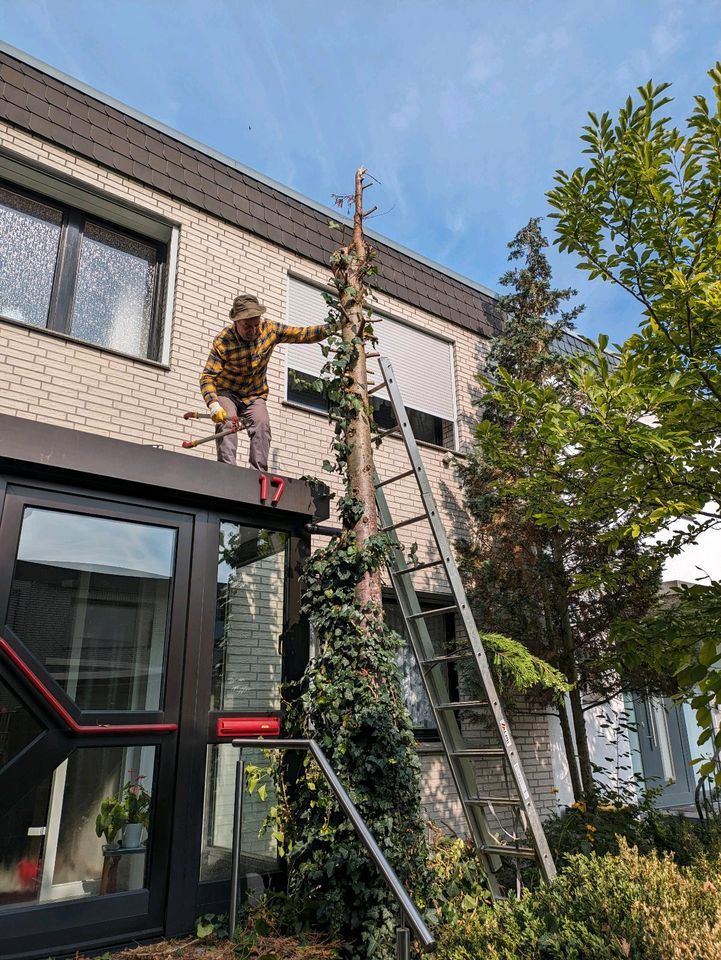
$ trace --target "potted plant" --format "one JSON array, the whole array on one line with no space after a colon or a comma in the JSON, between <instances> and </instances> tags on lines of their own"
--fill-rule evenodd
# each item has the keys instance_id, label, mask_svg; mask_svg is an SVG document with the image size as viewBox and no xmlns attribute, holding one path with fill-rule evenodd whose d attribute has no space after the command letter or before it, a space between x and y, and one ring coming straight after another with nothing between
<instances>
[{"instance_id":1,"label":"potted plant","mask_svg":"<svg viewBox=\"0 0 721 960\"><path fill-rule=\"evenodd\" d=\"M124 805L118 795L104 798L101 804L99 813L96 818L96 833L98 837L105 836L108 849L115 849L119 846L115 839L127 823L127 813Z\"/></svg>"},{"instance_id":2,"label":"potted plant","mask_svg":"<svg viewBox=\"0 0 721 960\"><path fill-rule=\"evenodd\" d=\"M142 784L145 777L138 775L133 778L124 785L122 792L122 800L126 816L126 823L123 828L121 846L126 847L140 847L143 830L149 826L149 812L151 796Z\"/></svg>"},{"instance_id":3,"label":"potted plant","mask_svg":"<svg viewBox=\"0 0 721 960\"><path fill-rule=\"evenodd\" d=\"M107 797L102 801L99 814L96 819L96 833L98 837L105 836L107 843L107 849L117 849L119 845L116 841L117 836L121 833L121 846L127 848L140 847L143 830L148 828L151 796L143 785L144 776L137 775L126 782L118 794Z\"/></svg>"}]
</instances>

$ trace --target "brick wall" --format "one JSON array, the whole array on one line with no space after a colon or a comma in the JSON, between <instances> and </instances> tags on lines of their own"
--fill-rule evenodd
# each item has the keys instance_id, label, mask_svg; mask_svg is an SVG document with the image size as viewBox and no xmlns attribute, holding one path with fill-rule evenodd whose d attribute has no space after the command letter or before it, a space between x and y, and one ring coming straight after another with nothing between
<instances>
[{"instance_id":1,"label":"brick wall","mask_svg":"<svg viewBox=\"0 0 721 960\"><path fill-rule=\"evenodd\" d=\"M239 289L257 293L268 306L270 317L285 320L289 270L312 281L327 282L328 268L315 264L187 205L47 143L27 133L0 123L0 138L10 149L84 183L178 224L180 230L169 369L120 357L35 330L0 322L0 354L5 358L0 394L0 412L145 444L161 444L168 449L178 449L183 439L200 434L181 419L183 411L201 408L197 379L213 336L227 323L228 304ZM322 476L322 461L327 458L331 434L325 416L284 405L285 358L282 346L275 351L269 367L269 410L273 426L270 468L292 476L307 474ZM469 440L475 377L488 342L470 331L379 292L376 309L454 340L455 384L461 446ZM441 515L452 538L463 532L464 512L452 465L444 451L428 447L423 450L425 466L438 500ZM397 521L419 513L415 487L411 478L387 488L390 509ZM408 468L402 441L388 437L377 455L379 473L385 477ZM426 763L426 798L445 796L445 776L435 760ZM420 561L433 557L429 538L411 526L400 531L404 543L418 542ZM416 575L416 588L440 593L446 584L433 570ZM206 445L187 455L213 458L214 450ZM240 457L247 457L247 439L240 437Z\"/></svg>"}]
</instances>

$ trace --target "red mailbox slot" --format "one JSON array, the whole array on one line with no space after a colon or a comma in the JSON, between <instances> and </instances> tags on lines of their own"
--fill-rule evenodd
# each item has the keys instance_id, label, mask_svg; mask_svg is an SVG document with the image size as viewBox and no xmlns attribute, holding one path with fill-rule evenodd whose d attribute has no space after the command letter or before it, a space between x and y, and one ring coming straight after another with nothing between
<instances>
[{"instance_id":1,"label":"red mailbox slot","mask_svg":"<svg viewBox=\"0 0 721 960\"><path fill-rule=\"evenodd\" d=\"M219 718L217 722L217 735L221 737L280 736L280 718L275 716L269 717L229 717Z\"/></svg>"}]
</instances>

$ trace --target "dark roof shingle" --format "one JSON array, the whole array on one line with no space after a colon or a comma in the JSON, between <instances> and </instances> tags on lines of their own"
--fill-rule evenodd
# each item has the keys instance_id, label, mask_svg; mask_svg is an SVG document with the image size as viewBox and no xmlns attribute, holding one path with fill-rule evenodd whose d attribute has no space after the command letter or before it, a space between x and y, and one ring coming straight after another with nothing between
<instances>
[{"instance_id":1,"label":"dark roof shingle","mask_svg":"<svg viewBox=\"0 0 721 960\"><path fill-rule=\"evenodd\" d=\"M10 124L31 131L44 139L196 207L308 259L325 264L339 241L339 232L328 229L330 214L298 200L209 154L204 155L186 143L0 50L0 117ZM372 240L378 251L379 274L373 285L383 293L488 337L500 328L500 314L492 296L381 241Z\"/></svg>"}]
</instances>

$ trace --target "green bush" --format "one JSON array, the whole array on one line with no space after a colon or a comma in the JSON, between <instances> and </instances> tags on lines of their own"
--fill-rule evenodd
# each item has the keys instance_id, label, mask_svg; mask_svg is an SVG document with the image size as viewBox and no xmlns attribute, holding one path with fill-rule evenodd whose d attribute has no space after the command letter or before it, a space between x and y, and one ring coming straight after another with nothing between
<instances>
[{"instance_id":1,"label":"green bush","mask_svg":"<svg viewBox=\"0 0 721 960\"><path fill-rule=\"evenodd\" d=\"M721 960L721 886L718 881L721 859L699 862L691 868L681 868L671 856L643 855L620 839L618 856L571 855L554 883L482 909L475 916L442 928L437 956L444 960L571 960Z\"/></svg>"},{"instance_id":2,"label":"green bush","mask_svg":"<svg viewBox=\"0 0 721 960\"><path fill-rule=\"evenodd\" d=\"M428 903L420 903L428 923L434 926L450 925L476 919L490 904L491 897L482 867L474 846L470 841L448 836L437 830L433 836L429 861L429 869L433 879Z\"/></svg>"},{"instance_id":3,"label":"green bush","mask_svg":"<svg viewBox=\"0 0 721 960\"><path fill-rule=\"evenodd\" d=\"M705 856L715 857L721 854L721 821L717 819L703 822L677 814L663 813L654 806L659 790L643 790L638 798L629 793L624 795L598 788L592 797L578 802L544 821L544 830L554 857L559 865L570 855L578 853L615 854L619 852L619 837L643 854L652 852L672 854L679 865L686 866Z\"/></svg>"}]
</instances>

